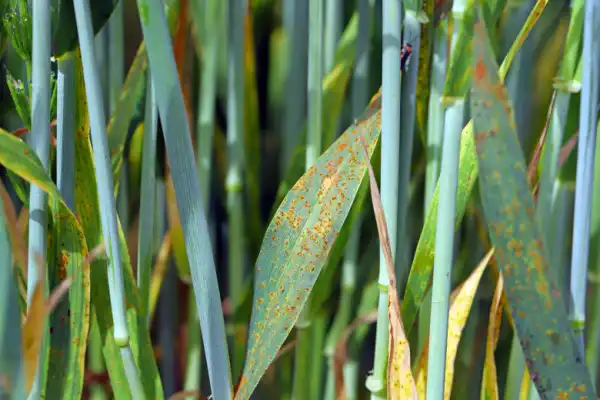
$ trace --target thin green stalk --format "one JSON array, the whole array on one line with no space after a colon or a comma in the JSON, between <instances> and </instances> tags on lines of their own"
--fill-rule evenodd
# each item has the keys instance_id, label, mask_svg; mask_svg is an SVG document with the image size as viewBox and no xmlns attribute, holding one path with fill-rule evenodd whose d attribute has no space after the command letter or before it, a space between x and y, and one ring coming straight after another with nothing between
<instances>
[{"instance_id":1,"label":"thin green stalk","mask_svg":"<svg viewBox=\"0 0 600 400\"><path fill-rule=\"evenodd\" d=\"M308 124L305 169L309 170L320 155L322 150L322 88L323 64L323 34L324 30L323 5L320 0L309 0L309 23L308 82L307 86L308 106L308 114L307 118ZM312 342L313 332L308 309L306 306L301 313L296 324L297 332L297 348L295 352L293 391L292 399L298 400L311 398L311 385L307 384L311 381L312 373L310 369L313 357L314 346ZM319 360L322 348L317 348ZM305 352L300 349L307 349Z\"/></svg>"},{"instance_id":2,"label":"thin green stalk","mask_svg":"<svg viewBox=\"0 0 600 400\"><path fill-rule=\"evenodd\" d=\"M76 0L74 4L75 14L82 59L91 130L96 175L101 213L102 227L109 263L108 279L112 312L114 323L114 334L115 343L119 346L130 388L134 398L145 398L140 378L134 360L132 350L130 346L125 307L124 288L120 245L113 187L113 182L108 147L101 88L94 53L93 34L90 7L86 0Z\"/></svg>"},{"instance_id":3,"label":"thin green stalk","mask_svg":"<svg viewBox=\"0 0 600 400\"><path fill-rule=\"evenodd\" d=\"M429 352L427 375L427 399L442 399L444 395L449 302L451 283L454 247L454 237L456 194L458 183L458 165L462 122L458 130L457 119L463 120L462 107L454 107L445 111L450 135L445 137L443 148L440 181L440 200L438 204L438 216L436 232L436 240L432 292Z\"/></svg>"},{"instance_id":4,"label":"thin green stalk","mask_svg":"<svg viewBox=\"0 0 600 400\"><path fill-rule=\"evenodd\" d=\"M542 232L549 232L546 225L551 219L553 191L558 172L559 155L563 140L565 127L571 95L571 83L574 79L581 52L580 47L583 24L583 12L584 0L573 0L571 4L571 16L564 49L564 54L559 73L559 80L555 85L556 95L548 131L548 135L544 145L539 182L539 189L536 214ZM556 268L556 264L552 264L552 269Z\"/></svg>"},{"instance_id":5,"label":"thin green stalk","mask_svg":"<svg viewBox=\"0 0 600 400\"><path fill-rule=\"evenodd\" d=\"M223 45L221 35L219 35L219 28L226 20L224 2L220 1L211 1L206 2L204 15L197 15L203 18L206 29L204 30L206 38L203 42L204 57L202 59L202 69L200 87L200 100L198 104L197 135L197 146L196 151L199 182L204 204L208 204L210 189L214 127L215 123L215 105L217 74L217 59L218 49Z\"/></svg>"},{"instance_id":6,"label":"thin green stalk","mask_svg":"<svg viewBox=\"0 0 600 400\"><path fill-rule=\"evenodd\" d=\"M600 3L596 1L587 1L585 5L582 59L583 63L578 143L573 240L571 266L571 292L573 299L573 307L571 313L571 322L582 356L585 350L584 336L585 322L586 290L587 283L592 195L596 138L596 124L598 113L598 106L600 74L600 36L596 31L600 23Z\"/></svg>"},{"instance_id":7,"label":"thin green stalk","mask_svg":"<svg viewBox=\"0 0 600 400\"><path fill-rule=\"evenodd\" d=\"M306 110L305 106L306 100L307 65L306 61L307 43L308 32L306 32L308 19L308 1L283 0L283 20L286 31L289 51L289 65L286 82L286 93L293 93L293 96L285 96L284 113L281 142L282 146L280 161L280 168L282 175L287 170L297 144L297 140L305 120Z\"/></svg>"},{"instance_id":8,"label":"thin green stalk","mask_svg":"<svg viewBox=\"0 0 600 400\"><path fill-rule=\"evenodd\" d=\"M124 45L123 8L124 1L118 1L112 14L108 22L106 35L108 39L107 46L108 61L105 65L107 70L108 104L109 115L113 115L117 106L124 80ZM125 157L120 170L119 183L119 187L117 197L117 211L122 227L126 233L129 226L129 208L128 171L127 159Z\"/></svg>"},{"instance_id":9,"label":"thin green stalk","mask_svg":"<svg viewBox=\"0 0 600 400\"><path fill-rule=\"evenodd\" d=\"M425 178L424 209L424 217L426 218L437 183L439 178L444 127L444 111L441 100L443 94L446 72L448 51L447 46L448 39L447 34L447 25L443 20L435 30L432 65L427 128L427 164ZM419 313L418 332L418 349L422 349L428 337L431 297L430 292L424 300Z\"/></svg>"},{"instance_id":10,"label":"thin green stalk","mask_svg":"<svg viewBox=\"0 0 600 400\"><path fill-rule=\"evenodd\" d=\"M399 176L398 164L400 157L400 116L399 118L401 87L400 75L401 67L400 63L401 45L402 8L402 0L383 0L382 41L383 48L382 61L382 126L381 149L381 197L383 209L388 226L389 237L393 258L396 259L397 239ZM376 330L375 349L373 372L367 379L366 384L367 388L371 393L371 399L386 399L386 393L388 350L388 329L389 325L388 310L388 293L389 279L384 261L383 251L380 246L379 285L380 289Z\"/></svg>"},{"instance_id":11,"label":"thin green stalk","mask_svg":"<svg viewBox=\"0 0 600 400\"><path fill-rule=\"evenodd\" d=\"M56 135L57 139L57 186L66 204L71 210L75 210L75 172L73 167L75 160L75 149L74 145L75 129L75 114L73 111L75 108L75 88L73 62L70 55L62 58L58 61L57 98L58 99Z\"/></svg>"},{"instance_id":12,"label":"thin green stalk","mask_svg":"<svg viewBox=\"0 0 600 400\"><path fill-rule=\"evenodd\" d=\"M397 217L397 235L395 263L395 269L399 292L404 288L410 267L408 228L407 220L408 220L410 178L412 155L416 113L416 96L419 62L421 23L415 12L408 10L405 15L403 36L404 40L410 40L413 47L412 54L402 75L400 119L401 123L400 130L401 134L399 166L399 177L397 197L398 204Z\"/></svg>"},{"instance_id":13,"label":"thin green stalk","mask_svg":"<svg viewBox=\"0 0 600 400\"><path fill-rule=\"evenodd\" d=\"M245 258L245 242L243 185L244 155L244 106L244 30L247 5L246 0L231 0L229 6L228 68L227 124L228 168L226 181L228 221L228 294L233 305L237 305L243 291L245 270L244 266ZM232 363L232 375L235 379L241 372L243 365L245 353L245 347L243 343L234 339L231 359ZM234 330L240 329L236 326Z\"/></svg>"},{"instance_id":14,"label":"thin green stalk","mask_svg":"<svg viewBox=\"0 0 600 400\"><path fill-rule=\"evenodd\" d=\"M370 0L357 0L357 10L359 15L356 60L353 75L353 90L352 105L354 118L358 118L368 103L369 99L370 43L371 19L371 7ZM360 235L363 218L361 214L356 221L346 247L342 268L342 281L341 285L343 306L349 308L349 314L345 316L340 308L339 314L344 323L345 328L349 323L353 314L352 299L356 294L359 256ZM349 357L344 364L344 378L348 399L357 399L358 363ZM328 377L334 375L330 373Z\"/></svg>"},{"instance_id":15,"label":"thin green stalk","mask_svg":"<svg viewBox=\"0 0 600 400\"><path fill-rule=\"evenodd\" d=\"M50 131L49 127L50 115L50 42L51 26L49 4L49 0L33 0L32 8L33 28L32 66L31 121L32 121L30 143L45 169L49 169L49 151ZM30 185L30 199L28 255L27 304L29 309L34 291L41 279L45 280L46 276L40 276L39 271L45 271L47 250L47 223L47 194L35 185ZM33 385L29 394L30 398L35 399L41 396L44 385L43 366L47 349L47 335L44 334L42 349L39 356L39 361ZM44 323L44 332L47 328Z\"/></svg>"},{"instance_id":16,"label":"thin green stalk","mask_svg":"<svg viewBox=\"0 0 600 400\"><path fill-rule=\"evenodd\" d=\"M215 400L230 400L232 396L232 382L224 321L214 259L205 212L197 176L188 122L173 53L173 48L164 9L160 0L136 0L140 12L143 35L146 43L150 70L152 75L168 158L171 168L177 206L180 214L202 334L212 395Z\"/></svg>"},{"instance_id":17,"label":"thin green stalk","mask_svg":"<svg viewBox=\"0 0 600 400\"><path fill-rule=\"evenodd\" d=\"M146 90L146 99L142 156L140 202L140 217L138 231L137 270L137 281L139 289L141 304L141 315L148 319L150 324L149 315L150 287L154 237L155 228L156 170L157 123L158 115L155 93L150 74L148 74Z\"/></svg>"},{"instance_id":18,"label":"thin green stalk","mask_svg":"<svg viewBox=\"0 0 600 400\"><path fill-rule=\"evenodd\" d=\"M338 41L342 30L343 4L342 0L327 0L325 5L326 9L325 16L326 20L325 25L324 50L324 65L325 71L330 71L334 64Z\"/></svg>"}]
</instances>

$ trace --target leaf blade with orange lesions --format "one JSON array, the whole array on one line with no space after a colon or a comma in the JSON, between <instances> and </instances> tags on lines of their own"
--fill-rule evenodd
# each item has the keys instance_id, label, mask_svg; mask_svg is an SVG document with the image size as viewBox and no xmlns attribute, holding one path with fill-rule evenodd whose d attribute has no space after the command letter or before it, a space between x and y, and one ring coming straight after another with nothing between
<instances>
[{"instance_id":1,"label":"leaf blade with orange lesions","mask_svg":"<svg viewBox=\"0 0 600 400\"><path fill-rule=\"evenodd\" d=\"M535 207L526 174L524 158L517 135L513 112L505 89L498 77L496 61L489 44L484 19L480 15L475 25L471 108L473 117L475 145L480 173L480 189L484 217L487 223L491 241L496 249L496 260L501 269L506 288L505 292L530 374L541 398L552 399L576 395L595 398L589 373L578 351L570 326L562 295L551 277L548 266L547 255L538 223L535 218Z\"/></svg>"},{"instance_id":2,"label":"leaf blade with orange lesions","mask_svg":"<svg viewBox=\"0 0 600 400\"><path fill-rule=\"evenodd\" d=\"M80 225L72 211L66 205L56 186L47 174L32 148L16 137L0 129L0 163L30 183L35 184L49 195L48 199L53 221L61 233L61 240L57 246L56 259L51 261L56 268L51 270L57 288L69 275L73 281L69 293L68 306L60 307L60 311L53 314L52 319L62 323L56 329L64 329L62 337L50 340L50 365L61 365L65 370L55 378L62 380L53 387L60 387L61 394L69 398L80 398L83 387L84 363L89 321L90 291L89 269L80 267L88 251ZM49 368L48 383L52 377L51 373L57 372L54 368Z\"/></svg>"},{"instance_id":3,"label":"leaf blade with orange lesions","mask_svg":"<svg viewBox=\"0 0 600 400\"><path fill-rule=\"evenodd\" d=\"M352 126L318 158L316 162L296 183L284 199L268 228L256 263L254 297L245 365L235 399L244 400L248 399L294 325L323 266L351 207L365 173L380 133L380 97L376 96L358 122ZM368 158L363 151L359 138L362 133L367 137L368 147Z\"/></svg>"}]
</instances>

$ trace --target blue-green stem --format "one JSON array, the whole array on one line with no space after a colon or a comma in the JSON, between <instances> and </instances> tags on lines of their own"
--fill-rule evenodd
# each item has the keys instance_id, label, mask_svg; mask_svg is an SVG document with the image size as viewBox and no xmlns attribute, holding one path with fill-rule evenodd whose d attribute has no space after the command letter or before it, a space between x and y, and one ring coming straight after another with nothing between
<instances>
[{"instance_id":1,"label":"blue-green stem","mask_svg":"<svg viewBox=\"0 0 600 400\"><path fill-rule=\"evenodd\" d=\"M449 127L449 135L445 137L442 152L442 161L440 177L440 200L438 204L438 212L432 292L429 351L427 375L427 399L440 400L444 398L444 391L449 305L453 260L456 195L458 183L458 165L462 124L455 123L458 118L462 123L463 115L461 107L454 107L446 111L446 116Z\"/></svg>"},{"instance_id":2,"label":"blue-green stem","mask_svg":"<svg viewBox=\"0 0 600 400\"><path fill-rule=\"evenodd\" d=\"M586 290L587 283L591 212L596 136L596 124L598 112L598 105L600 73L600 37L597 33L597 28L600 24L600 3L596 1L585 1L582 61L583 66L580 110L575 199L575 205L571 267L571 292L573 300L573 306L571 314L572 327L576 336L581 355L583 355L585 347L584 341Z\"/></svg>"},{"instance_id":3,"label":"blue-green stem","mask_svg":"<svg viewBox=\"0 0 600 400\"><path fill-rule=\"evenodd\" d=\"M400 117L399 113L401 100L400 59L401 50L402 2L398 0L383 0L382 42L383 49L382 60L382 113L381 162L381 197L384 214L387 224L392 256L395 260L397 245L398 199L400 173L398 167L400 156ZM376 330L374 363L372 375L367 378L366 386L371 393L371 399L386 399L386 391L388 351L388 332L389 323L388 312L388 293L389 279L382 250L380 246L380 260L378 281L380 289Z\"/></svg>"},{"instance_id":4,"label":"blue-green stem","mask_svg":"<svg viewBox=\"0 0 600 400\"><path fill-rule=\"evenodd\" d=\"M325 16L326 20L325 24L324 51L324 67L327 72L332 68L334 64L338 41L342 30L343 4L342 0L327 0L325 5L326 9Z\"/></svg>"},{"instance_id":5,"label":"blue-green stem","mask_svg":"<svg viewBox=\"0 0 600 400\"><path fill-rule=\"evenodd\" d=\"M215 400L230 400L232 396L232 383L224 321L221 305L221 301L207 222L197 177L188 121L185 111L184 103L173 53L173 48L165 14L160 0L137 0L144 37L146 43L150 69L156 94L158 108L163 128L167 154L171 169L177 205L180 215L192 279L204 345L212 394Z\"/></svg>"},{"instance_id":6,"label":"blue-green stem","mask_svg":"<svg viewBox=\"0 0 600 400\"><path fill-rule=\"evenodd\" d=\"M289 51L288 60L289 58L285 93L294 93L294 96L284 96L284 116L281 141L282 147L280 161L280 169L284 174L287 170L297 144L300 133L305 120L306 110L306 91L307 67L306 58L308 33L307 28L308 14L308 1L301 2L296 0L283 0L283 21L287 37L287 47Z\"/></svg>"},{"instance_id":7,"label":"blue-green stem","mask_svg":"<svg viewBox=\"0 0 600 400\"><path fill-rule=\"evenodd\" d=\"M403 36L404 40L410 40L413 48L411 57L405 66L405 70L402 74L400 120L400 140L399 177L397 199L398 203L397 216L397 232L395 266L397 281L397 289L401 290L405 285L404 283L409 271L410 265L408 229L407 221L409 205L410 171L411 171L413 143L416 111L416 91L418 75L421 24L415 12L408 10L405 15Z\"/></svg>"},{"instance_id":8,"label":"blue-green stem","mask_svg":"<svg viewBox=\"0 0 600 400\"><path fill-rule=\"evenodd\" d=\"M123 8L124 1L118 1L107 25L107 33L108 41L107 46L108 62L106 63L108 87L107 95L109 115L114 115L117 106L124 80L124 45ZM120 170L119 183L119 187L117 197L117 209L119 218L123 228L126 233L129 226L129 214L128 165L127 160L125 157Z\"/></svg>"},{"instance_id":9,"label":"blue-green stem","mask_svg":"<svg viewBox=\"0 0 600 400\"><path fill-rule=\"evenodd\" d=\"M141 303L141 315L149 319L150 286L154 235L155 224L156 174L156 155L158 111L156 107L156 100L151 78L149 73L146 88L146 98L142 155L140 202L140 215L138 231L137 270L137 280Z\"/></svg>"},{"instance_id":10,"label":"blue-green stem","mask_svg":"<svg viewBox=\"0 0 600 400\"><path fill-rule=\"evenodd\" d=\"M33 25L32 71L31 116L32 125L30 143L45 169L49 169L50 113L50 42L51 26L49 4L49 0L34 0L32 9ZM47 194L33 183L30 187L30 197L28 261L27 292L27 304L29 309L35 289L40 281L46 279L45 275L40 276L40 271L46 271ZM39 357L40 364L37 368L33 384L29 394L30 398L36 399L40 397L42 388L43 372L41 365L45 359L47 335L44 335L42 350Z\"/></svg>"},{"instance_id":11,"label":"blue-green stem","mask_svg":"<svg viewBox=\"0 0 600 400\"><path fill-rule=\"evenodd\" d=\"M124 287L120 243L113 188L113 183L106 131L104 106L102 100L102 92L94 54L93 33L89 2L85 0L76 0L74 4L76 21L82 60L89 114L96 175L101 213L102 229L109 261L108 281L114 326L114 335L115 343L119 346L129 386L134 398L144 398L141 381L134 361L129 339L129 334L126 317Z\"/></svg>"},{"instance_id":12,"label":"blue-green stem","mask_svg":"<svg viewBox=\"0 0 600 400\"><path fill-rule=\"evenodd\" d=\"M444 110L441 102L444 86L447 64L447 24L443 20L435 30L431 77L431 82L428 111L427 134L427 164L425 178L424 209L424 214L426 218L439 177L444 126ZM430 314L431 294L428 293L421 306L419 314L419 324L418 349L422 349L428 336L429 318Z\"/></svg>"},{"instance_id":13,"label":"blue-green stem","mask_svg":"<svg viewBox=\"0 0 600 400\"><path fill-rule=\"evenodd\" d=\"M228 295L233 305L237 305L244 286L245 243L243 183L244 157L244 32L247 0L230 0L229 8L228 67L227 124L228 169L226 181L228 221ZM234 334L234 340L232 352L232 374L235 379L241 371L244 360L244 343L236 339Z\"/></svg>"},{"instance_id":14,"label":"blue-green stem","mask_svg":"<svg viewBox=\"0 0 600 400\"><path fill-rule=\"evenodd\" d=\"M74 75L73 60L69 54L58 61L58 77L57 81L58 99L56 134L57 138L57 186L66 204L71 210L75 210L75 171L73 167L75 160L75 148L74 144L75 132L75 101L76 97Z\"/></svg>"},{"instance_id":15,"label":"blue-green stem","mask_svg":"<svg viewBox=\"0 0 600 400\"><path fill-rule=\"evenodd\" d=\"M565 50L559 74L559 80L555 86L556 94L548 130L548 135L544 145L539 184L539 190L537 203L536 216L542 232L548 232L547 222L551 220L553 203L552 202L555 183L558 175L558 166L560 150L562 145L572 89L570 83L575 77L578 61L580 57L580 48L583 20L583 12L584 0L572 0L571 18L567 34ZM552 268L556 268L553 263Z\"/></svg>"},{"instance_id":16,"label":"blue-green stem","mask_svg":"<svg viewBox=\"0 0 600 400\"><path fill-rule=\"evenodd\" d=\"M309 0L309 5L308 70L307 92L308 98L308 126L306 150L305 169L308 170L315 162L321 153L322 147L322 87L323 65L323 36L324 30L323 5L320 0ZM313 353L311 321L308 308L304 308L300 315L296 324L297 332L297 347L295 353L293 391L292 400L311 398L311 366ZM321 349L316 350L320 356Z\"/></svg>"}]
</instances>

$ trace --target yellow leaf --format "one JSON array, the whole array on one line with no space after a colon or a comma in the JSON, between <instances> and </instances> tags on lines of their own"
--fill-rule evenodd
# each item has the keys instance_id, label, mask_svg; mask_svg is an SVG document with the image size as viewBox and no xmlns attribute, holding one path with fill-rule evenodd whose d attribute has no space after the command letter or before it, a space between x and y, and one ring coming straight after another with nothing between
<instances>
[{"instance_id":1,"label":"yellow leaf","mask_svg":"<svg viewBox=\"0 0 600 400\"><path fill-rule=\"evenodd\" d=\"M499 395L496 366L495 364L494 353L498 342L502 316L503 280L500 274L496 287L490 312L487 338L486 345L486 355L483 375L483 379L481 393L481 399L499 400Z\"/></svg>"},{"instance_id":2,"label":"yellow leaf","mask_svg":"<svg viewBox=\"0 0 600 400\"><path fill-rule=\"evenodd\" d=\"M450 399L454 373L454 365L461 336L470 312L471 306L481 278L486 268L493 253L492 248L484 257L477 267L466 280L457 288L451 293L448 327L446 358L446 366L444 390L444 400ZM417 385L419 398L425 398L428 348L428 341L427 341L422 352L419 357L417 372Z\"/></svg>"}]
</instances>

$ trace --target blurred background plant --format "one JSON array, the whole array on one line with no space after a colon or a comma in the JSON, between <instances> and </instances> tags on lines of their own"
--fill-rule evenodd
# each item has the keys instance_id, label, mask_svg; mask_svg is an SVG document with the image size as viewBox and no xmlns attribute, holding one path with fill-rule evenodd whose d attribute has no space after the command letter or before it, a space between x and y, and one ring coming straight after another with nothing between
<instances>
[{"instance_id":1,"label":"blurred background plant","mask_svg":"<svg viewBox=\"0 0 600 400\"><path fill-rule=\"evenodd\" d=\"M484 399L573 398L594 394L600 357L600 187L595 158L600 79L600 1L584 0L252 0L1 0L0 51L0 287L0 398L203 398L354 399L371 398Z\"/></svg>"}]
</instances>

